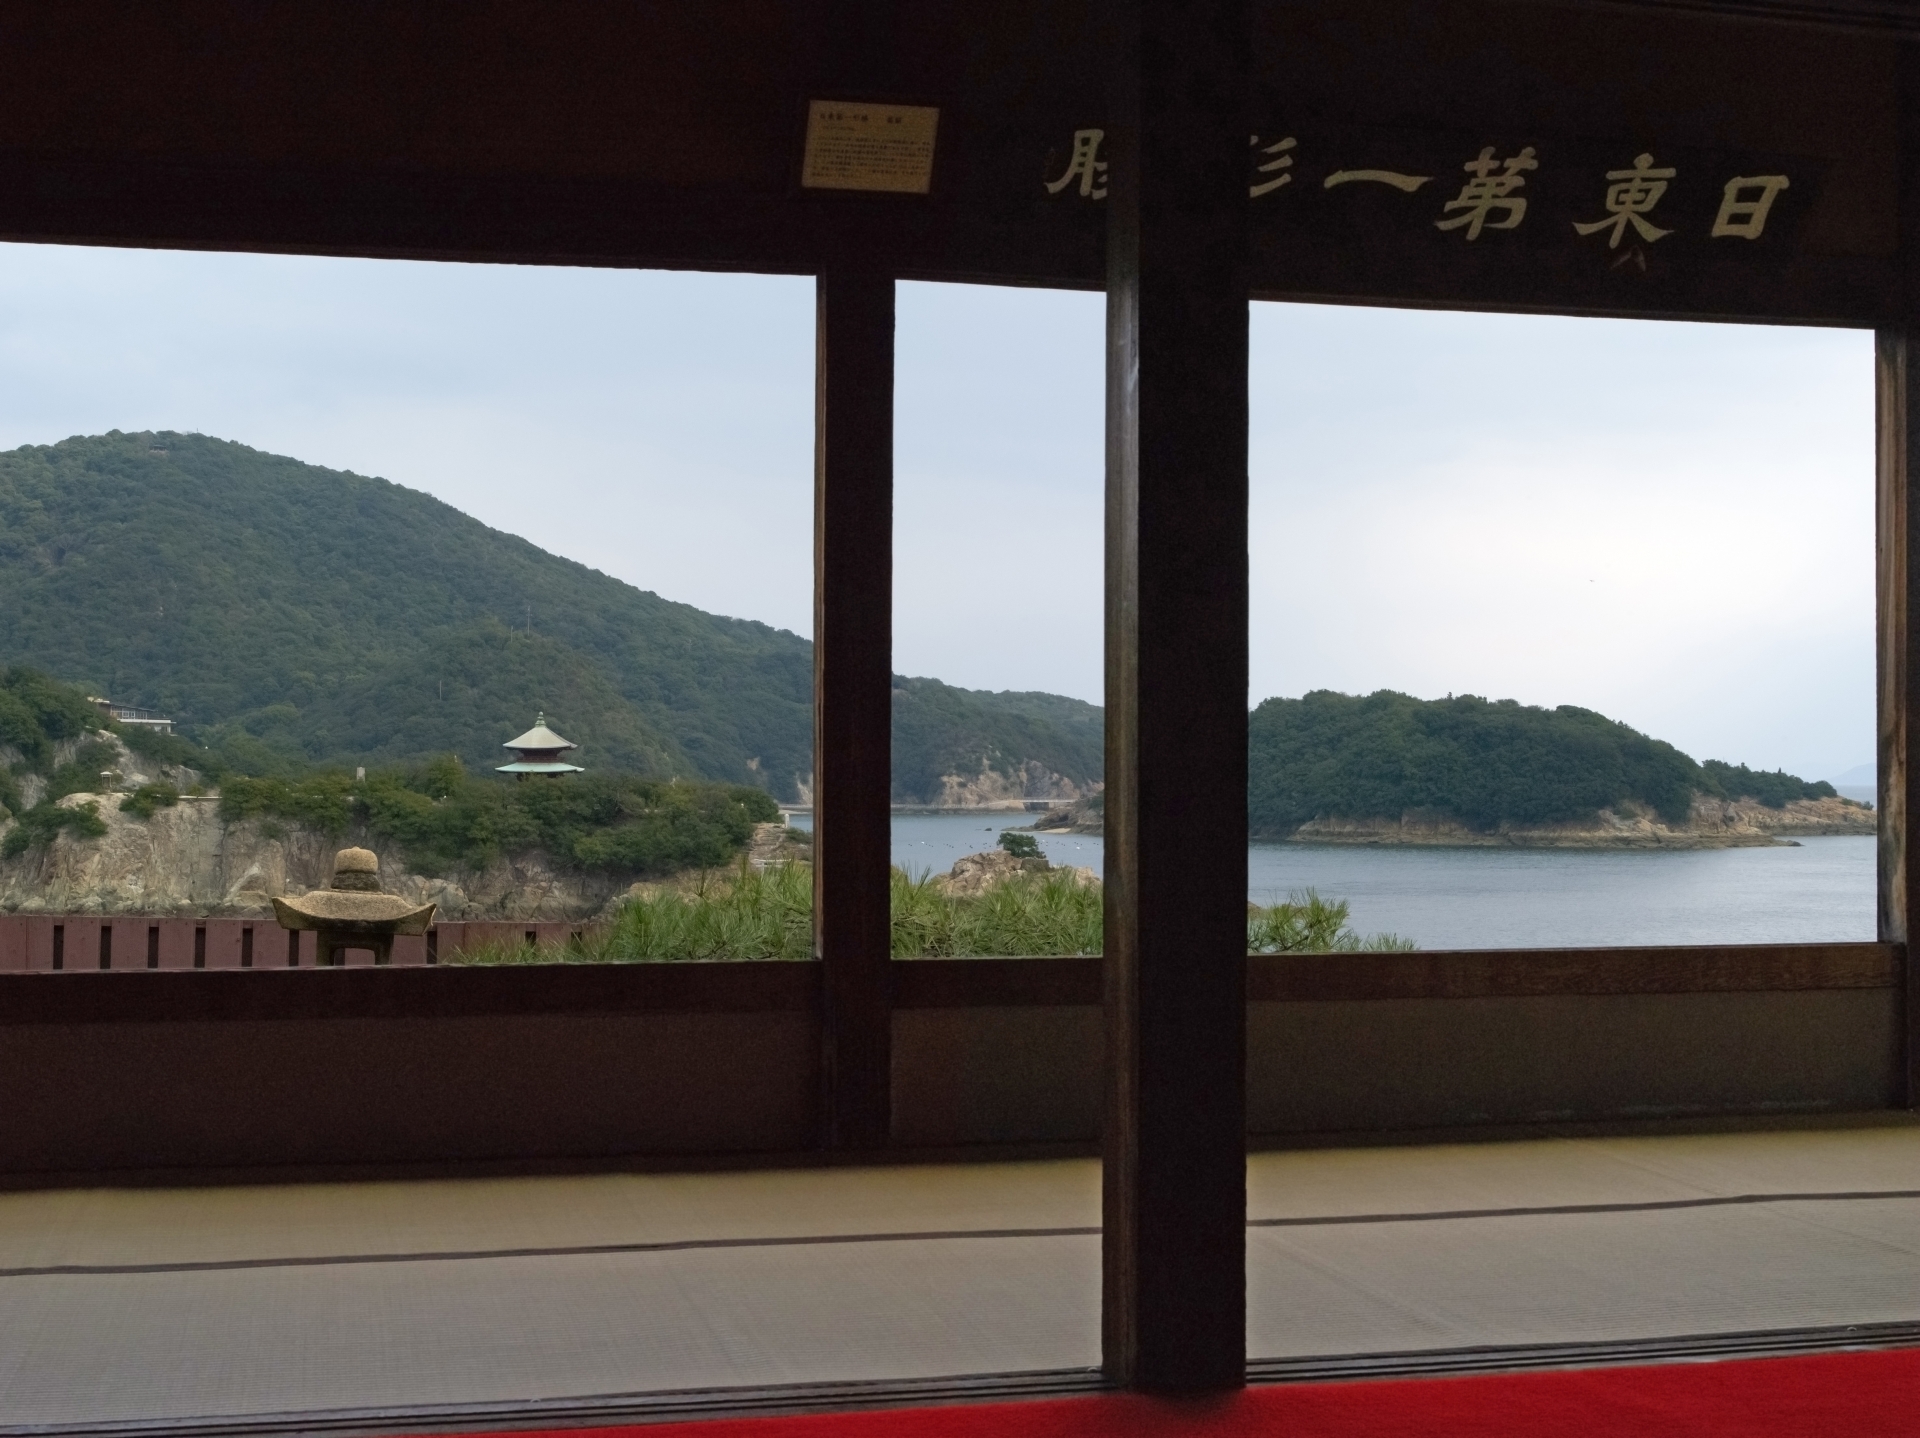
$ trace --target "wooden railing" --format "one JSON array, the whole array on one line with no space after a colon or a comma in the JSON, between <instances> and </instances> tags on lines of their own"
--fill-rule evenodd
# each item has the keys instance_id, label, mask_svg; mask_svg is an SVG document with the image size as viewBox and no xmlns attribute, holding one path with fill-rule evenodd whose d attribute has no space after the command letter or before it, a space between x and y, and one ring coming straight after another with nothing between
<instances>
[{"instance_id":1,"label":"wooden railing","mask_svg":"<svg viewBox=\"0 0 1920 1438\"><path fill-rule=\"evenodd\" d=\"M314 935L282 930L273 920L129 915L0 915L0 972L269 969L312 966L315 962ZM529 944L553 950L578 942L589 926L566 922L494 921L437 923L424 935L396 939L391 962L400 967L432 965L469 947ZM370 950L346 950L348 967L373 966Z\"/></svg>"},{"instance_id":2,"label":"wooden railing","mask_svg":"<svg viewBox=\"0 0 1920 1438\"><path fill-rule=\"evenodd\" d=\"M1892 989L1902 983L1903 949L1885 943L1837 942L1776 945L1576 948L1249 955L1248 1002L1281 1002ZM779 998L747 1007L806 1007L814 982L771 977L811 966L784 961L565 965L566 953L593 932L590 923L476 921L435 924L427 935L396 940L393 968L420 968L455 959L466 949L527 944L550 952L554 965L480 966L497 973L526 973L524 980L492 980L493 991L524 993L534 1009L701 1011L708 991L725 995L718 1007L739 1007L745 987L766 983ZM270 920L118 915L0 915L0 973L309 968L315 963L312 935L282 930ZM1086 957L907 959L889 967L890 1006L897 1009L1098 1006L1102 997L1102 960ZM352 950L346 967L373 968L370 951Z\"/></svg>"}]
</instances>

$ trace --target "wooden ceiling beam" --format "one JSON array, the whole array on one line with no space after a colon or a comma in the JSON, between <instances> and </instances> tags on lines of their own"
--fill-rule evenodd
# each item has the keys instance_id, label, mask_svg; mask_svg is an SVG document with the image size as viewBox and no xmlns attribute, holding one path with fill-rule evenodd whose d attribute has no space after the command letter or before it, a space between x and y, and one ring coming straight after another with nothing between
<instances>
[{"instance_id":1,"label":"wooden ceiling beam","mask_svg":"<svg viewBox=\"0 0 1920 1438\"><path fill-rule=\"evenodd\" d=\"M1578 4L1590 7L1651 10L1685 14L1700 14L1732 19L1920 35L1920 15L1910 0L1548 0L1557 4Z\"/></svg>"}]
</instances>

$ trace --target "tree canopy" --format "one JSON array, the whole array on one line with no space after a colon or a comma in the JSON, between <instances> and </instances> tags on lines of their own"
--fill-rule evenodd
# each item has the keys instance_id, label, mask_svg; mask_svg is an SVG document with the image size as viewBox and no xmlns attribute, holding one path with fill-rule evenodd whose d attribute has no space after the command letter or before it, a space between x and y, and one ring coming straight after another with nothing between
<instances>
[{"instance_id":1,"label":"tree canopy","mask_svg":"<svg viewBox=\"0 0 1920 1438\"><path fill-rule=\"evenodd\" d=\"M356 824L399 847L413 871L429 875L483 866L499 856L540 850L561 864L648 878L727 863L749 840L755 824L779 819L779 808L764 791L754 787L614 774L587 774L523 781L467 776L455 756L445 755L416 768L375 771L362 780L337 770L297 779L228 777L221 789L221 814L230 819L266 817L294 820L335 836Z\"/></svg>"},{"instance_id":2,"label":"tree canopy","mask_svg":"<svg viewBox=\"0 0 1920 1438\"><path fill-rule=\"evenodd\" d=\"M1316 818L1395 819L1412 812L1446 816L1475 829L1580 821L1628 800L1644 803L1670 822L1685 821L1696 792L1726 798L1753 798L1777 808L1792 799L1833 796L1832 785L1712 761L1702 766L1673 746L1592 711L1572 706L1548 709L1466 695L1428 702L1386 689L1364 697L1315 690L1298 699L1269 699L1252 711L1249 756L1250 829L1257 835L1281 836Z\"/></svg>"}]
</instances>

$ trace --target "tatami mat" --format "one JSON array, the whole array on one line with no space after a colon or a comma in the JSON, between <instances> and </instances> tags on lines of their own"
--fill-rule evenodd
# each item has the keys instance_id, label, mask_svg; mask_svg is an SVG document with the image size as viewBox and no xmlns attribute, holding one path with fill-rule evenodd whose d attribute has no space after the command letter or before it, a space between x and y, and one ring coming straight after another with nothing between
<instances>
[{"instance_id":1,"label":"tatami mat","mask_svg":"<svg viewBox=\"0 0 1920 1438\"><path fill-rule=\"evenodd\" d=\"M1920 1189L1920 1125L1903 1116L1869 1126L1777 1132L1622 1138L1551 1139L1515 1142L1300 1151L1251 1155L1248 1170L1249 1217L1254 1220L1300 1216L1670 1201L1753 1193Z\"/></svg>"},{"instance_id":2,"label":"tatami mat","mask_svg":"<svg viewBox=\"0 0 1920 1438\"><path fill-rule=\"evenodd\" d=\"M518 1400L621 1392L1067 1366L1093 1362L1085 1327L1099 1294L1097 1238L784 1248L226 1272L111 1279L55 1278L9 1283L9 1292L0 1406L9 1423Z\"/></svg>"},{"instance_id":3,"label":"tatami mat","mask_svg":"<svg viewBox=\"0 0 1920 1438\"><path fill-rule=\"evenodd\" d=\"M1091 1366L1098 1348L1098 1166L1074 1162L791 1172L0 1195L0 1428L231 1414L515 1401L658 1390ZM1339 1150L1256 1155L1249 1161L1250 1352L1267 1357L1619 1339L1920 1319L1920 1197L1920 1174L1920 1127L1896 1125L1831 1131Z\"/></svg>"},{"instance_id":4,"label":"tatami mat","mask_svg":"<svg viewBox=\"0 0 1920 1438\"><path fill-rule=\"evenodd\" d=\"M595 1245L623 1243L1088 1225L1099 1223L1099 1166L1091 1160L1031 1164L468 1180L173 1190L112 1190L0 1194L0 1270L61 1263L104 1264L213 1261L273 1257Z\"/></svg>"},{"instance_id":5,"label":"tatami mat","mask_svg":"<svg viewBox=\"0 0 1920 1438\"><path fill-rule=\"evenodd\" d=\"M1260 1357L1638 1338L1920 1320L1920 1255L1801 1216L1812 1204L1462 1220L1445 1224L1388 1224L1249 1231L1249 1348ZM1908 1242L1920 1241L1920 1201L1900 1200L1881 1204ZM1302 1302L1309 1289L1322 1295L1318 1309Z\"/></svg>"}]
</instances>

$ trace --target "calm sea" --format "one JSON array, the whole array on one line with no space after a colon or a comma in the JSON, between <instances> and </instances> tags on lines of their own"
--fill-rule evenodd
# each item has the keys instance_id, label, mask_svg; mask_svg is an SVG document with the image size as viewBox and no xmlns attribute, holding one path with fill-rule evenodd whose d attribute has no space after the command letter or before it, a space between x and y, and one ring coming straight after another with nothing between
<instances>
[{"instance_id":1,"label":"calm sea","mask_svg":"<svg viewBox=\"0 0 1920 1438\"><path fill-rule=\"evenodd\" d=\"M1345 848L1255 844L1248 849L1249 899L1264 905L1306 888L1349 902L1354 929L1397 933L1427 948L1667 944L1871 940L1875 930L1875 841L1869 836L1806 839L1797 847L1669 853ZM963 855L995 847L1001 829L1029 822L1018 815L896 815L893 820L893 863L912 873L942 872ZM1101 869L1101 840L1088 836L1038 835L1052 862Z\"/></svg>"}]
</instances>

